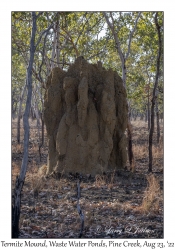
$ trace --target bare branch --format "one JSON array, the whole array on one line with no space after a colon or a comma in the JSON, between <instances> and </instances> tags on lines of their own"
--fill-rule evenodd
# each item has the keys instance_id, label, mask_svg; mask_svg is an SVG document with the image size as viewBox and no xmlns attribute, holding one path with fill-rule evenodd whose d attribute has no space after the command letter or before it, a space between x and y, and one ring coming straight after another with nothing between
<instances>
[{"instance_id":1,"label":"bare branch","mask_svg":"<svg viewBox=\"0 0 175 250\"><path fill-rule=\"evenodd\" d=\"M74 49L76 53L77 58L79 56L79 52L76 46L76 44L74 44L72 37L70 34L70 32L62 28L62 29L68 36L67 38L64 34L60 33L61 35L71 42ZM69 36L69 40L68 38Z\"/></svg>"},{"instance_id":2,"label":"bare branch","mask_svg":"<svg viewBox=\"0 0 175 250\"><path fill-rule=\"evenodd\" d=\"M41 70L44 63L45 51L45 46L47 37L49 33L49 30L48 30L45 35L44 40L43 46L42 57L42 61L39 68L39 77L42 83L44 88L45 88L44 82L41 75Z\"/></svg>"},{"instance_id":3,"label":"bare branch","mask_svg":"<svg viewBox=\"0 0 175 250\"><path fill-rule=\"evenodd\" d=\"M90 20L87 19L83 26L81 31L78 36L77 41L76 39L75 45L77 45L78 41L84 30L85 26L88 22ZM87 14L87 11L84 15L85 18Z\"/></svg>"},{"instance_id":4,"label":"bare branch","mask_svg":"<svg viewBox=\"0 0 175 250\"><path fill-rule=\"evenodd\" d=\"M110 23L109 19L107 15L106 12L103 12L103 14L106 20L108 25L111 30L115 40L117 50L119 54L121 60L124 65L124 63L125 59L123 54L121 50L120 42L119 41L117 32L115 32L114 27L114 20L112 16L112 13L110 12L111 17L113 22L111 25L111 21Z\"/></svg>"},{"instance_id":5,"label":"bare branch","mask_svg":"<svg viewBox=\"0 0 175 250\"><path fill-rule=\"evenodd\" d=\"M135 24L133 30L130 32L129 37L128 49L125 59L127 59L130 53L130 50L132 37L135 31L137 26L138 20L141 14L141 13L140 11L135 21Z\"/></svg>"},{"instance_id":6,"label":"bare branch","mask_svg":"<svg viewBox=\"0 0 175 250\"><path fill-rule=\"evenodd\" d=\"M62 64L62 62L59 63L51 59L50 60L47 56L47 59L55 64L60 65L58 64ZM68 63L64 62L64 65L68 65L68 66L72 64L70 63Z\"/></svg>"},{"instance_id":7,"label":"bare branch","mask_svg":"<svg viewBox=\"0 0 175 250\"><path fill-rule=\"evenodd\" d=\"M36 49L40 42L44 34L48 32L52 27L53 29L53 23L51 23L51 25L45 30L41 33L39 38L38 39L37 44L36 42L35 49Z\"/></svg>"},{"instance_id":8,"label":"bare branch","mask_svg":"<svg viewBox=\"0 0 175 250\"><path fill-rule=\"evenodd\" d=\"M105 50L101 51L93 55L86 59L89 60L90 60L96 56L101 55L99 54L106 53L103 51Z\"/></svg>"}]
</instances>

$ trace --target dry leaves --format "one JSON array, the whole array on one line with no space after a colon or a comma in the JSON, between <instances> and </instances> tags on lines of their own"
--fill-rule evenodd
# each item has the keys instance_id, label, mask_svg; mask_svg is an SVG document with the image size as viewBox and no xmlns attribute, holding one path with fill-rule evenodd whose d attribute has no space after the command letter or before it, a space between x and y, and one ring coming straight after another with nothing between
<instances>
[{"instance_id":1,"label":"dry leaves","mask_svg":"<svg viewBox=\"0 0 175 250\"><path fill-rule=\"evenodd\" d=\"M94 178L85 175L80 183L81 195L79 202L84 215L84 225L83 238L163 238L163 172L162 174L163 151L155 150L156 158L153 168L155 171L154 177L147 175L148 156L147 143L148 130L145 124L141 123L133 127L133 133L136 163L136 173L133 174L127 171L119 171L102 175L98 175ZM35 126L31 128L31 136L29 154L29 164L22 195L20 225L20 238L76 238L79 236L81 221L77 209L77 198L76 179L67 177L63 175L59 180L51 177L45 179L47 148L46 143L42 151L42 163L39 162L38 148L38 144L35 132L37 129ZM12 162L12 180L14 184L17 173L19 173L22 156L22 146L17 146L15 139L15 131L13 128L12 135L12 151L13 155Z\"/></svg>"}]
</instances>

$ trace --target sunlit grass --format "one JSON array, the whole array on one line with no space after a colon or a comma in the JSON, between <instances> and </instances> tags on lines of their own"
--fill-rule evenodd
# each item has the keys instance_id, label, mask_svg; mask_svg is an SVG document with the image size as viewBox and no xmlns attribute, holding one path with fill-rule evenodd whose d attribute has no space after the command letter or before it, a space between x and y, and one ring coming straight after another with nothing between
<instances>
[{"instance_id":1,"label":"sunlit grass","mask_svg":"<svg viewBox=\"0 0 175 250\"><path fill-rule=\"evenodd\" d=\"M158 212L159 210L159 205L162 195L161 197L160 185L158 179L152 174L147 177L148 182L148 186L145 191L144 194L142 203L140 207L141 211L146 212Z\"/></svg>"}]
</instances>

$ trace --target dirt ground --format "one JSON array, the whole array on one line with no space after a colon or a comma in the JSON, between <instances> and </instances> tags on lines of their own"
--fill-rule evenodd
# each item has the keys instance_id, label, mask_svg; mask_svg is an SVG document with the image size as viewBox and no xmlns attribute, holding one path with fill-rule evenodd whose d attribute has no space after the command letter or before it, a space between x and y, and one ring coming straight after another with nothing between
<instances>
[{"instance_id":1,"label":"dirt ground","mask_svg":"<svg viewBox=\"0 0 175 250\"><path fill-rule=\"evenodd\" d=\"M40 142L36 121L30 120L31 132L29 146L29 159L28 168L22 194L22 198L20 224L20 238L78 238L80 233L81 223L80 217L77 210L77 178L81 178L80 187L81 195L80 202L80 206L84 216L84 228L82 238L163 238L163 144L163 124L160 124L161 128L161 136L159 146L156 142L156 133L154 134L153 157L153 174L148 174L148 133L147 124L141 120L132 121L133 129L133 143L136 166L135 174L127 170L105 173L92 177L89 175L83 176L70 174L66 176L62 173L56 176L45 177L47 157L47 137L45 131L45 140L44 145L41 151L41 163L40 160L38 146ZM23 129L21 123L21 144L17 145L16 134L16 128L17 124L14 119L12 122L12 190L14 186L17 173L19 173L23 154Z\"/></svg>"}]
</instances>

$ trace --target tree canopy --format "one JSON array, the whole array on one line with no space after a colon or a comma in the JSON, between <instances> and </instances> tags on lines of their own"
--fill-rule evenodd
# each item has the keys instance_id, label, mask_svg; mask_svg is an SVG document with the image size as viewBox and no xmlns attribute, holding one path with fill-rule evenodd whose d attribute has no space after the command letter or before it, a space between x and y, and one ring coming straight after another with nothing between
<instances>
[{"instance_id":1,"label":"tree canopy","mask_svg":"<svg viewBox=\"0 0 175 250\"><path fill-rule=\"evenodd\" d=\"M53 67L58 66L66 71L69 66L77 57L81 55L91 63L102 62L105 68L111 68L117 71L122 78L122 65L113 34L106 20L103 12L91 12L36 12L37 17L37 28L35 40L38 41L34 57L34 62L32 71L33 77L33 91L35 91L33 98L38 101L38 108L42 111L42 100L44 93L45 82ZM105 12L110 21L113 25L114 32L118 34L118 39L122 53L127 58L126 62L127 75L126 84L127 94L131 109L135 112L142 114L146 112L147 108L148 95L151 98L156 71L156 62L158 47L158 37L154 20L156 12L121 12ZM30 46L30 38L32 27L32 17L30 12L12 12L12 112L17 114L21 93L26 83L25 78L29 60ZM163 112L163 53L162 53L160 69L159 82L157 89L158 93L158 103L160 111ZM163 38L163 12L158 12L158 22L161 28L161 35ZM127 49L130 48L129 55ZM23 103L23 111L25 105Z\"/></svg>"}]
</instances>

